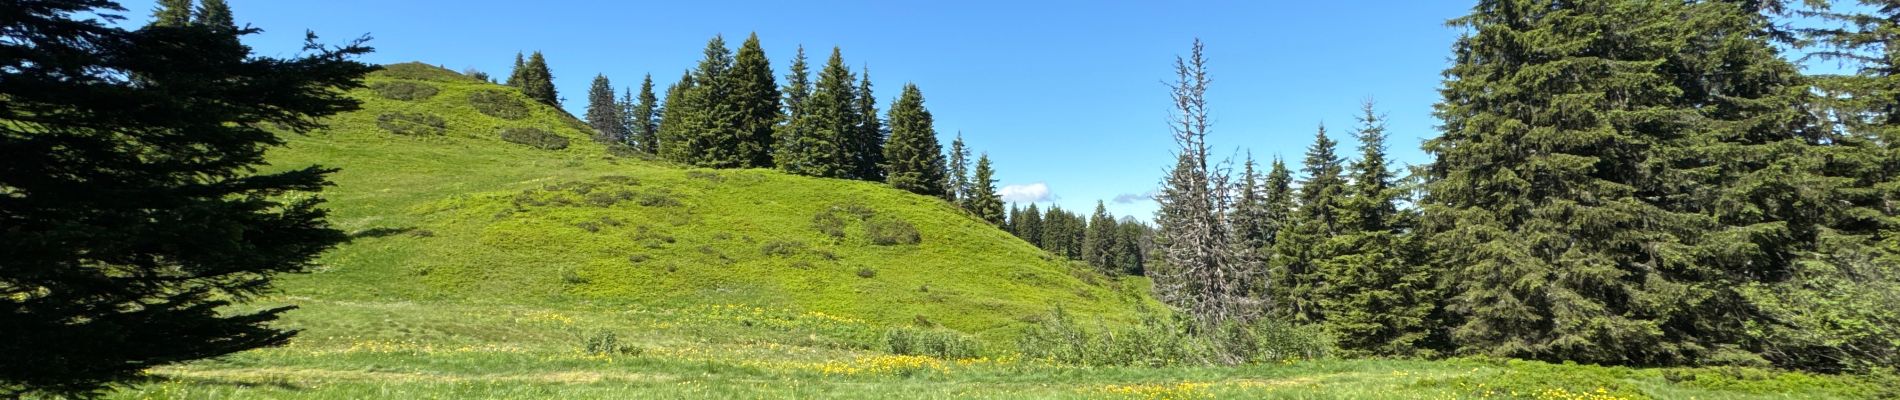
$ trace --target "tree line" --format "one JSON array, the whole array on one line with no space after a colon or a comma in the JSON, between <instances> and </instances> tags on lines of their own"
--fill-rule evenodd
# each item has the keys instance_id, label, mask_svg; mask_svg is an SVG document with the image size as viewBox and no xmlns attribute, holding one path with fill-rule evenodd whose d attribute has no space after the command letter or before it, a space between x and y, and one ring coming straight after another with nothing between
<instances>
[{"instance_id":1,"label":"tree line","mask_svg":"<svg viewBox=\"0 0 1900 400\"><path fill-rule=\"evenodd\" d=\"M835 46L814 81L803 46L799 47L781 86L757 36L752 34L733 53L721 35L709 39L696 68L686 71L658 97L651 74L644 76L637 90L629 87L618 94L610 78L598 74L589 86L584 120L596 131L596 140L683 165L716 168L772 168L800 175L882 182L913 193L941 197L996 225L1004 222L1001 200L996 199L992 166L984 154L972 164L960 136L948 153L941 145L921 89L915 84L905 84L886 112L880 110L867 67L854 72L846 66L841 50ZM545 58L537 51L524 59L519 53L507 84L540 101L557 106L559 101Z\"/></svg>"},{"instance_id":2,"label":"tree line","mask_svg":"<svg viewBox=\"0 0 1900 400\"><path fill-rule=\"evenodd\" d=\"M1174 137L1178 162L1163 181L1152 271L1158 296L1206 327L1268 319L1320 325L1353 352L1390 355L1480 354L1545 360L1634 365L1767 365L1821 371L1858 371L1900 365L1900 208L1900 161L1894 56L1900 9L1713 0L1680 2L1484 0L1452 24L1466 30L1455 44L1436 108L1442 132L1423 144L1432 161L1405 174L1394 172L1384 153L1385 126L1369 102L1358 119L1359 157L1344 161L1321 126L1296 178L1277 160L1263 177L1250 159L1235 174L1230 163L1209 160L1206 92L1209 80L1201 43L1176 62ZM1861 67L1850 75L1805 75L1782 51L1784 45ZM1789 16L1821 18L1837 28L1788 28Z\"/></svg>"}]
</instances>

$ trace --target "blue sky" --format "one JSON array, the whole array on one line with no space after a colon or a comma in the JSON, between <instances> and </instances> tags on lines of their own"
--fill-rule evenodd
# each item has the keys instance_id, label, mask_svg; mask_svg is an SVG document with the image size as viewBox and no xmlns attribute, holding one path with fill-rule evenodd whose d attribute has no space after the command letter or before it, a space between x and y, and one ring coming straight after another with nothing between
<instances>
[{"instance_id":1,"label":"blue sky","mask_svg":"<svg viewBox=\"0 0 1900 400\"><path fill-rule=\"evenodd\" d=\"M516 51L544 51L569 110L579 115L591 77L605 73L618 86L637 85L642 74L652 73L660 90L697 62L707 39L722 33L734 47L749 33L757 31L781 80L797 45L804 44L815 68L835 45L851 66L869 68L883 110L907 81L921 86L945 147L959 130L975 151L989 153L998 171L999 186L1044 184L1049 203L1085 211L1104 199L1116 215L1152 216L1153 200L1114 201L1152 191L1172 159L1167 119L1172 62L1197 36L1206 42L1212 78L1209 100L1215 125L1209 139L1222 154L1283 157L1296 166L1317 125L1324 122L1342 143L1341 155L1357 154L1350 133L1359 102L1374 97L1388 117L1392 158L1411 165L1427 161L1417 144L1436 133L1431 106L1457 30L1443 23L1468 11L1469 1L1104 1L538 1L230 0L239 21L267 30L246 39L260 54L294 55L307 28L333 43L369 33L378 51L365 60L378 63L420 61L459 70L470 67L505 77ZM122 2L135 22L149 19L152 0Z\"/></svg>"}]
</instances>

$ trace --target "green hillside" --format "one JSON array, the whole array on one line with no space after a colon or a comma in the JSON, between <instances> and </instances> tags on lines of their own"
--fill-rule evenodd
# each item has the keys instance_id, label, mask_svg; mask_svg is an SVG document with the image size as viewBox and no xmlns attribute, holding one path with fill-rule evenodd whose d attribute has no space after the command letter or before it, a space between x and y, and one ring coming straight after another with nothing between
<instances>
[{"instance_id":1,"label":"green hillside","mask_svg":"<svg viewBox=\"0 0 1900 400\"><path fill-rule=\"evenodd\" d=\"M589 138L585 126L554 108L534 103L515 91L421 64L400 64L372 76L354 95L365 103L362 110L333 118L327 130L289 138L289 145L271 154L272 163L285 168L316 164L340 168L333 187L323 193L334 213L332 221L357 239L325 256L315 273L286 279L282 285L288 295L330 299L397 299L500 303L577 302L680 306L706 304L758 306L849 315L882 324L936 324L972 333L1008 335L1010 326L1059 304L1073 311L1123 320L1145 298L1138 282L1121 283L1059 261L940 200L906 193L875 183L793 176L765 170L699 170L614 156ZM532 127L558 136L568 144L556 150L504 141L503 130ZM483 111L477 103L521 107L519 115ZM892 243L876 244L869 232L890 232ZM906 227L914 227L916 244L905 243Z\"/></svg>"},{"instance_id":2,"label":"green hillside","mask_svg":"<svg viewBox=\"0 0 1900 400\"><path fill-rule=\"evenodd\" d=\"M336 117L323 132L287 138L290 144L270 156L277 169L319 164L341 168L327 192L333 222L356 238L322 257L316 272L281 279L282 294L244 307L300 306L279 324L303 330L289 345L149 370L150 379L108 393L110 398L501 399L538 398L986 398L991 399L1442 398L1599 399L1686 398L1760 399L1859 398L1891 394L1892 381L1739 368L1649 369L1564 365L1512 360L1293 359L1236 366L1084 366L1025 356L1014 339L1023 327L1059 305L1090 326L1119 325L1156 305L1141 278L1110 279L1059 260L944 203L872 183L791 176L770 171L685 169L619 156L588 140L578 122L550 107L532 104L520 93L423 65L405 63L368 78L372 88L355 91L365 109ZM904 332L974 347L947 357L902 354L894 345ZM470 96L512 100L522 107L505 119L476 109ZM563 139L522 140L539 146L503 141L502 131L533 127ZM974 334L970 341L917 326L942 326ZM915 227L916 244L908 243L905 226Z\"/></svg>"}]
</instances>

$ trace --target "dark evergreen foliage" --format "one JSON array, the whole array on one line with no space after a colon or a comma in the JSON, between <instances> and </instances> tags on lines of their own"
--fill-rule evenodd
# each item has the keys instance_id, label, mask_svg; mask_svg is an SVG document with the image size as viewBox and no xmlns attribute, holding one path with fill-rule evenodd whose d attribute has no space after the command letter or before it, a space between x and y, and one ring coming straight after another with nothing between
<instances>
[{"instance_id":1,"label":"dark evergreen foliage","mask_svg":"<svg viewBox=\"0 0 1900 400\"><path fill-rule=\"evenodd\" d=\"M907 84L890 110L890 141L883 149L888 183L896 188L924 195L943 197L948 192L945 187L948 181L944 175L946 169L942 148L937 140L930 111L924 106L924 99L919 89L913 84Z\"/></svg>"},{"instance_id":2,"label":"dark evergreen foliage","mask_svg":"<svg viewBox=\"0 0 1900 400\"><path fill-rule=\"evenodd\" d=\"M971 206L970 211L983 220L1000 226L1003 222L1003 211L1001 199L996 193L994 173L986 153L979 157L975 170L974 188L970 202Z\"/></svg>"},{"instance_id":3,"label":"dark evergreen foliage","mask_svg":"<svg viewBox=\"0 0 1900 400\"><path fill-rule=\"evenodd\" d=\"M86 395L112 383L139 377L148 368L285 344L294 333L268 325L292 306L257 310L226 307L270 290L274 275L305 271L319 253L345 240L343 233L329 226L318 199L309 195L327 185L328 168L304 165L259 172L266 150L283 143L266 125L300 133L318 129L320 118L357 108L358 103L342 94L375 68L353 60L371 51L359 41L343 47L320 47L310 35L308 54L294 58L254 56L238 36L258 32L184 23L190 2L166 2L157 24L132 32L95 17L126 11L106 0L44 0L4 5L8 18L0 18L0 113L0 201L0 309L0 397L39 393Z\"/></svg>"}]
</instances>

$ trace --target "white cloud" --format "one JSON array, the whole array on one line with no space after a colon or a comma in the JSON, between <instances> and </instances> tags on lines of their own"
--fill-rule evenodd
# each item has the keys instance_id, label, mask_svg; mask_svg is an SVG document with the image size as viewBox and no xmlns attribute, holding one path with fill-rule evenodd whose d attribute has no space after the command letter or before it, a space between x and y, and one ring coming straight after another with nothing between
<instances>
[{"instance_id":1,"label":"white cloud","mask_svg":"<svg viewBox=\"0 0 1900 400\"><path fill-rule=\"evenodd\" d=\"M1013 203L1022 203L1043 202L1055 200L1047 184L1043 182L1035 182L1037 183L1009 185L1003 187L997 192L1004 202Z\"/></svg>"},{"instance_id":2,"label":"white cloud","mask_svg":"<svg viewBox=\"0 0 1900 400\"><path fill-rule=\"evenodd\" d=\"M1152 200L1159 192L1152 190L1144 193L1126 193L1115 196L1112 202L1119 204L1130 204L1141 201Z\"/></svg>"}]
</instances>

